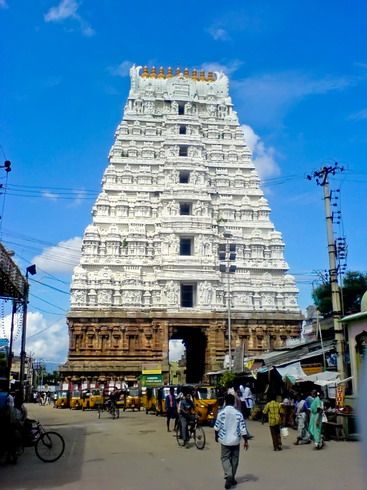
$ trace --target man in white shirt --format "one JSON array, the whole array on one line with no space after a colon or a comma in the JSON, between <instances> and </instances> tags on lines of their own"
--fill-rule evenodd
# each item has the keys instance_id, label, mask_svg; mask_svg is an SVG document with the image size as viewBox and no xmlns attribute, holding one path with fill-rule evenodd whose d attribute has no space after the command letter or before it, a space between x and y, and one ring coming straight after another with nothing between
<instances>
[{"instance_id":1,"label":"man in white shirt","mask_svg":"<svg viewBox=\"0 0 367 490\"><path fill-rule=\"evenodd\" d=\"M214 427L215 431L215 440L221 444L221 460L224 472L225 484L225 489L228 489L237 484L235 477L239 461L240 445L241 436L244 440L244 449L248 450L248 433L245 421L243 415L239 411L234 408L235 398L232 394L225 395L225 406L219 413Z\"/></svg>"},{"instance_id":2,"label":"man in white shirt","mask_svg":"<svg viewBox=\"0 0 367 490\"><path fill-rule=\"evenodd\" d=\"M244 391L244 395L247 411L247 419L251 414L254 402L253 401L253 397L249 383L247 383L245 388Z\"/></svg>"}]
</instances>

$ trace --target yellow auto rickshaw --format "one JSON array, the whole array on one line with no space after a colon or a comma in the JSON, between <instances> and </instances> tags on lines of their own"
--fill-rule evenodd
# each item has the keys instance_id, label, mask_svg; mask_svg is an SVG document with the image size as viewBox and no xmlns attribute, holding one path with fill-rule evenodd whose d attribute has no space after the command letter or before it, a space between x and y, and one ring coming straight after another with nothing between
<instances>
[{"instance_id":1,"label":"yellow auto rickshaw","mask_svg":"<svg viewBox=\"0 0 367 490\"><path fill-rule=\"evenodd\" d=\"M146 414L150 412L156 412L157 402L157 388L153 387L146 387L146 392L147 393L143 394L142 400L142 404L145 408Z\"/></svg>"},{"instance_id":2,"label":"yellow auto rickshaw","mask_svg":"<svg viewBox=\"0 0 367 490\"><path fill-rule=\"evenodd\" d=\"M218 404L217 390L214 386L199 386L195 388L194 397L194 401L195 411L199 417L199 421L202 425L204 424L213 425L217 416L218 409L219 403Z\"/></svg>"},{"instance_id":3,"label":"yellow auto rickshaw","mask_svg":"<svg viewBox=\"0 0 367 490\"><path fill-rule=\"evenodd\" d=\"M128 392L126 394L122 394L121 398L123 399L123 410L125 411L128 409L132 409L134 412L136 408L139 412L142 404L140 392L139 388L129 388Z\"/></svg>"},{"instance_id":4,"label":"yellow auto rickshaw","mask_svg":"<svg viewBox=\"0 0 367 490\"><path fill-rule=\"evenodd\" d=\"M72 409L81 409L82 407L82 402L81 393L79 390L75 390L71 392L70 407Z\"/></svg>"},{"instance_id":5,"label":"yellow auto rickshaw","mask_svg":"<svg viewBox=\"0 0 367 490\"><path fill-rule=\"evenodd\" d=\"M82 391L81 399L82 401L82 410L91 409L97 409L98 407L103 405L103 395L102 390L98 389L87 389Z\"/></svg>"},{"instance_id":6,"label":"yellow auto rickshaw","mask_svg":"<svg viewBox=\"0 0 367 490\"><path fill-rule=\"evenodd\" d=\"M57 397L55 401L54 406L56 408L70 408L70 401L71 395L70 391L66 390L61 390L57 392Z\"/></svg>"}]
</instances>

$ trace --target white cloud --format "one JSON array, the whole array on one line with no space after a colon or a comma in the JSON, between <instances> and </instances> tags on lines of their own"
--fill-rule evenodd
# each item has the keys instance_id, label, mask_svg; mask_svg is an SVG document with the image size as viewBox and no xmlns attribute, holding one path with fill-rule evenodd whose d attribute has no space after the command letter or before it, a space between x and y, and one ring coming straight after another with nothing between
<instances>
[{"instance_id":1,"label":"white cloud","mask_svg":"<svg viewBox=\"0 0 367 490\"><path fill-rule=\"evenodd\" d=\"M204 62L201 67L202 70L216 72L222 72L222 71L228 75L231 75L238 70L243 63L240 60L236 59L232 60L227 63L213 62Z\"/></svg>"},{"instance_id":2,"label":"white cloud","mask_svg":"<svg viewBox=\"0 0 367 490\"><path fill-rule=\"evenodd\" d=\"M126 77L129 76L130 70L133 64L132 62L128 60L124 60L118 65L114 67L111 67L110 70L111 74L122 77Z\"/></svg>"},{"instance_id":3,"label":"white cloud","mask_svg":"<svg viewBox=\"0 0 367 490\"><path fill-rule=\"evenodd\" d=\"M68 331L65 319L54 322L48 320L39 312L28 311L27 320L26 351L29 356L31 353L33 358L41 359L45 361L58 362L62 363L66 360L68 348ZM7 338L10 338L11 314L4 318L4 325ZM19 352L21 339L18 334L13 350L16 356ZM17 330L17 321L15 330Z\"/></svg>"},{"instance_id":4,"label":"white cloud","mask_svg":"<svg viewBox=\"0 0 367 490\"><path fill-rule=\"evenodd\" d=\"M358 80L339 77L326 77L319 79L314 78L299 72L291 71L250 77L242 80L232 81L235 96L240 102L241 107L252 122L257 122L262 124L279 122L290 108L307 97L315 95L322 95L332 92L342 91L355 84Z\"/></svg>"},{"instance_id":5,"label":"white cloud","mask_svg":"<svg viewBox=\"0 0 367 490\"><path fill-rule=\"evenodd\" d=\"M62 22L68 19L70 19L78 22L82 34L88 37L93 36L95 33L94 29L81 17L78 11L80 5L77 0L61 0L61 2L56 6L50 8L48 12L44 16L45 22Z\"/></svg>"},{"instance_id":6,"label":"white cloud","mask_svg":"<svg viewBox=\"0 0 367 490\"><path fill-rule=\"evenodd\" d=\"M49 200L53 201L57 201L59 199L59 195L58 194L47 191L43 191L42 193L43 197L44 197Z\"/></svg>"},{"instance_id":7,"label":"white cloud","mask_svg":"<svg viewBox=\"0 0 367 490\"><path fill-rule=\"evenodd\" d=\"M170 340L169 345L169 360L171 361L175 361L180 360L185 351L185 347L182 341L183 340Z\"/></svg>"},{"instance_id":8,"label":"white cloud","mask_svg":"<svg viewBox=\"0 0 367 490\"><path fill-rule=\"evenodd\" d=\"M350 115L348 119L356 121L364 120L367 119L367 108L359 111L355 112Z\"/></svg>"},{"instance_id":9,"label":"white cloud","mask_svg":"<svg viewBox=\"0 0 367 490\"><path fill-rule=\"evenodd\" d=\"M75 198L73 202L71 203L70 207L76 207L80 205L83 201L85 198L87 194L85 190L76 190L78 191L74 191Z\"/></svg>"},{"instance_id":10,"label":"white cloud","mask_svg":"<svg viewBox=\"0 0 367 490\"><path fill-rule=\"evenodd\" d=\"M217 26L213 26L208 29L209 34L211 35L214 40L225 41L229 40L230 38L228 33L224 28Z\"/></svg>"},{"instance_id":11,"label":"white cloud","mask_svg":"<svg viewBox=\"0 0 367 490\"><path fill-rule=\"evenodd\" d=\"M45 22L58 22L64 20L68 18L77 18L78 16L77 12L79 7L78 1L74 0L62 0L59 5L50 8L48 12L44 16Z\"/></svg>"},{"instance_id":12,"label":"white cloud","mask_svg":"<svg viewBox=\"0 0 367 490\"><path fill-rule=\"evenodd\" d=\"M42 270L48 273L52 273L71 274L75 266L79 263L81 251L82 239L79 237L75 237L68 240L60 242L59 244L45 249L42 254L33 258L31 263L33 263Z\"/></svg>"},{"instance_id":13,"label":"white cloud","mask_svg":"<svg viewBox=\"0 0 367 490\"><path fill-rule=\"evenodd\" d=\"M280 174L280 169L275 159L276 153L274 147L266 147L264 143L249 125L241 125L244 132L245 140L253 155L252 159L260 177L262 179L276 176Z\"/></svg>"}]
</instances>

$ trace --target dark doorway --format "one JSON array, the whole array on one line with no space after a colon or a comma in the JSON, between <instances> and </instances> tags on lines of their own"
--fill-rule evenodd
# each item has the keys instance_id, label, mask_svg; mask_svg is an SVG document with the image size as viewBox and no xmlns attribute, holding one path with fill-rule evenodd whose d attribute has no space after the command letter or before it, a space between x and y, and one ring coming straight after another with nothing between
<instances>
[{"instance_id":1,"label":"dark doorway","mask_svg":"<svg viewBox=\"0 0 367 490\"><path fill-rule=\"evenodd\" d=\"M176 327L173 332L169 340L178 339L182 340L185 347L186 359L186 383L193 384L199 383L203 380L205 372L205 357L207 341L205 335L201 329L197 327Z\"/></svg>"}]
</instances>

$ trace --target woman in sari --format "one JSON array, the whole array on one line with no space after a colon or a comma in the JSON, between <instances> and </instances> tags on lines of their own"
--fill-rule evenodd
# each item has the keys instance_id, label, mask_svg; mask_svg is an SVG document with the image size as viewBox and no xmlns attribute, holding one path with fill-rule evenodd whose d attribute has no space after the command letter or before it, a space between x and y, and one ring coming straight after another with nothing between
<instances>
[{"instance_id":1,"label":"woman in sari","mask_svg":"<svg viewBox=\"0 0 367 490\"><path fill-rule=\"evenodd\" d=\"M323 405L323 401L321 400L322 396L319 392L317 395L311 405L310 409L311 415L310 414L309 431L310 435L315 445L316 449L321 449L323 446L322 425Z\"/></svg>"}]
</instances>

